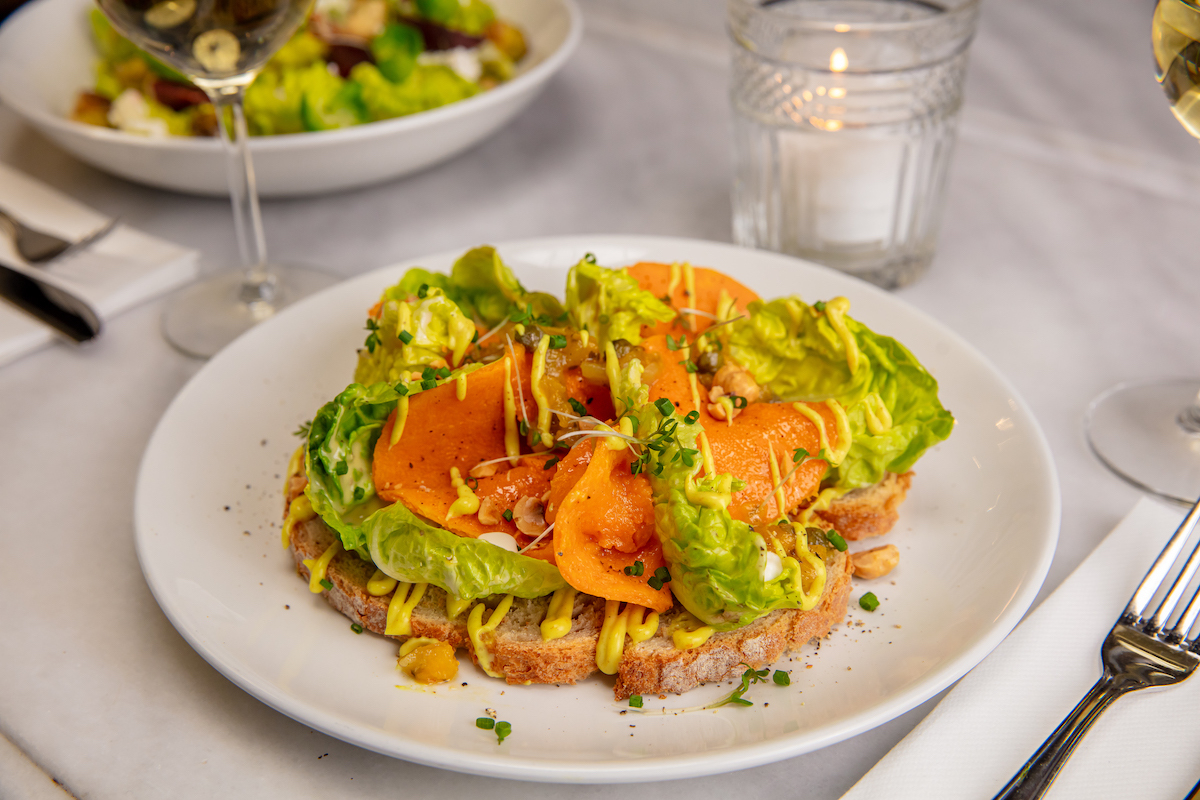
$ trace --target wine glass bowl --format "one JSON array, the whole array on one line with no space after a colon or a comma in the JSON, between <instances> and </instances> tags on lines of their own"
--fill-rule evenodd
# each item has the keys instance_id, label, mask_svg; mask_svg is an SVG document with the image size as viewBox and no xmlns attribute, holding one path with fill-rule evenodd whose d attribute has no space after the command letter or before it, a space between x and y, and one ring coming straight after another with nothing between
<instances>
[{"instance_id":1,"label":"wine glass bowl","mask_svg":"<svg viewBox=\"0 0 1200 800\"><path fill-rule=\"evenodd\" d=\"M1200 379L1181 379L1119 384L1092 400L1085 417L1085 429L1091 449L1111 471L1135 487L1173 501L1190 506L1200 493ZM1152 15L1151 38L1157 78L1177 120L1195 137L1200 138L1200 7L1195 0L1159 0Z\"/></svg>"}]
</instances>

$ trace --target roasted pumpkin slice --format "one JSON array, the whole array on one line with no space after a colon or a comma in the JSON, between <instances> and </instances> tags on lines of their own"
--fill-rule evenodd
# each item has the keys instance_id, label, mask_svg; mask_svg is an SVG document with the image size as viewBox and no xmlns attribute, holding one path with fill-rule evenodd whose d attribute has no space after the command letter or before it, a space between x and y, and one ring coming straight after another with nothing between
<instances>
[{"instance_id":1,"label":"roasted pumpkin slice","mask_svg":"<svg viewBox=\"0 0 1200 800\"><path fill-rule=\"evenodd\" d=\"M717 315L722 293L726 294L739 313L745 313L749 303L760 298L755 292L734 279L715 270L699 267L691 267L695 296L690 296L686 272L681 266L650 262L641 262L626 269L627 273L637 281L640 287L660 298L668 298L667 303L677 309L688 308ZM690 338L701 333L712 324L712 319L701 315L691 315L684 313L682 318L643 328L643 336L670 333L674 335L688 334Z\"/></svg>"},{"instance_id":2,"label":"roasted pumpkin slice","mask_svg":"<svg viewBox=\"0 0 1200 800\"><path fill-rule=\"evenodd\" d=\"M673 599L668 588L653 589L648 583L654 572L665 565L659 541L655 533L654 509L649 482L644 474L633 475L630 471L631 452L627 449L613 450L602 439L578 445L573 451L573 467L563 471L563 483L577 479L559 503L553 502L556 492L552 488L551 503L554 508L554 547L557 565L565 580L576 590L604 598L638 604L662 612L672 607ZM584 452L590 452L586 466L579 475ZM639 574L626 574L627 567Z\"/></svg>"},{"instance_id":3,"label":"roasted pumpkin slice","mask_svg":"<svg viewBox=\"0 0 1200 800\"><path fill-rule=\"evenodd\" d=\"M521 534L514 522L499 515L514 508L520 497L540 498L549 490L552 471L544 469L549 455L521 456L515 466L505 461L477 470L478 478L471 476L472 468L505 456L505 358L467 375L464 399L457 400L457 380L413 395L409 400L407 414L399 441L391 443L396 414L387 419L374 452L373 475L378 495L385 501L402 503L411 511L461 535L475 537L488 532L505 532L521 540ZM536 420L536 407L529 392L530 358L519 345L512 350L517 362L507 369L514 399L524 395L526 419ZM482 504L490 497L493 501L488 523L481 522L478 511L450 516L451 508L461 495L451 478L451 469L456 467L462 480ZM551 557L551 548L545 547L543 557ZM515 401L519 418L520 400Z\"/></svg>"},{"instance_id":4,"label":"roasted pumpkin slice","mask_svg":"<svg viewBox=\"0 0 1200 800\"><path fill-rule=\"evenodd\" d=\"M809 416L790 403L753 403L740 410L731 423L713 417L708 410L707 391L682 363L684 352L669 350L662 335L646 339L642 347L661 363L650 389L650 402L665 398L671 401L680 417L697 410L712 452L716 474L728 473L745 482L745 487L733 495L730 512L734 518L754 524L769 522L794 509L816 494L827 467L826 462L814 459L802 464L789 476L795 464L793 460L796 449L802 449L815 458L822 448L820 430ZM828 445L832 449L838 445L835 418L825 403L806 404L823 420ZM774 488L781 480L785 506L781 512Z\"/></svg>"}]
</instances>

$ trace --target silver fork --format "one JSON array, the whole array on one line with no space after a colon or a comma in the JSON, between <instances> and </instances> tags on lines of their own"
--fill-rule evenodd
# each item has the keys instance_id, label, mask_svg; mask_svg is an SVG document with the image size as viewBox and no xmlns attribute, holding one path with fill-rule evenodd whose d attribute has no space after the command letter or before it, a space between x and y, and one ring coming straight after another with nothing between
<instances>
[{"instance_id":1,"label":"silver fork","mask_svg":"<svg viewBox=\"0 0 1200 800\"><path fill-rule=\"evenodd\" d=\"M36 265L43 264L66 254L89 246L105 236L116 226L118 220L114 218L78 241L70 241L32 227L24 223L4 209L0 209L0 226L8 230L18 253L26 262Z\"/></svg>"},{"instance_id":2,"label":"silver fork","mask_svg":"<svg viewBox=\"0 0 1200 800\"><path fill-rule=\"evenodd\" d=\"M1101 647L1103 675L1085 697L993 800L1032 800L1043 796L1089 727L1112 702L1128 692L1149 687L1175 684L1189 677L1200 662L1196 636L1188 636L1200 613L1200 590L1193 593L1173 626L1167 627L1200 564L1200 543L1194 548L1168 591L1150 617L1145 616L1148 606L1173 569L1200 515L1200 503L1198 499L1133 595Z\"/></svg>"}]
</instances>

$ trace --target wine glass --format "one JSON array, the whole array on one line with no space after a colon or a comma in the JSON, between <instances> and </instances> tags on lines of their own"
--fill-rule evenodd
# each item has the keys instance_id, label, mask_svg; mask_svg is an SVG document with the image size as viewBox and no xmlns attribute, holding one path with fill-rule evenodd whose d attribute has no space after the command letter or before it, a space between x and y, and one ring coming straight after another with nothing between
<instances>
[{"instance_id":1,"label":"wine glass","mask_svg":"<svg viewBox=\"0 0 1200 800\"><path fill-rule=\"evenodd\" d=\"M101 9L120 33L161 61L178 70L207 94L215 109L227 161L227 173L233 209L236 236L244 271L224 274L192 284L173 297L163 316L163 334L172 345L191 356L210 357L251 326L273 315L281 307L334 282L332 277L313 269L269 264L249 149L243 103L244 93L268 59L289 39L303 21L313 0L96 0Z\"/></svg>"},{"instance_id":2,"label":"wine glass","mask_svg":"<svg viewBox=\"0 0 1200 800\"><path fill-rule=\"evenodd\" d=\"M1178 379L1120 384L1099 395L1089 406L1085 423L1090 446L1103 463L1122 478L1141 489L1190 506L1200 494L1200 379ZM1194 136L1200 137L1200 6L1197 0L1159 0L1153 14L1152 37L1157 77L1179 122Z\"/></svg>"}]
</instances>

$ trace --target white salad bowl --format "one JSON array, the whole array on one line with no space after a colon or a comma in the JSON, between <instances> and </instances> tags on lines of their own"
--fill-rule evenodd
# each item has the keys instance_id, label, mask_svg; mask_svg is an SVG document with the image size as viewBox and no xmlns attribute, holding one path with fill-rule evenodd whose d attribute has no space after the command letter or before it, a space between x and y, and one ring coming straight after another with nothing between
<instances>
[{"instance_id":1,"label":"white salad bowl","mask_svg":"<svg viewBox=\"0 0 1200 800\"><path fill-rule=\"evenodd\" d=\"M530 49L513 80L468 99L414 115L337 130L251 138L250 145L259 191L262 196L296 196L349 189L400 177L441 162L477 144L504 125L531 102L575 49L582 34L582 18L573 0L490 0L499 17L515 23L525 34ZM143 184L192 194L221 195L227 194L225 157L218 139L178 137L153 139L69 120L77 93L93 86L96 55L86 16L92 0L35 0L0 26L0 100L68 152L105 171Z\"/></svg>"}]
</instances>

